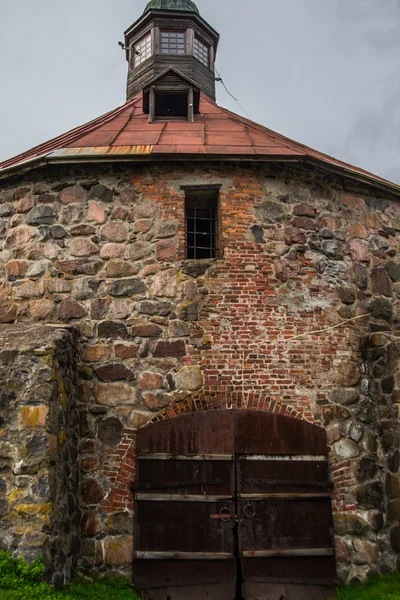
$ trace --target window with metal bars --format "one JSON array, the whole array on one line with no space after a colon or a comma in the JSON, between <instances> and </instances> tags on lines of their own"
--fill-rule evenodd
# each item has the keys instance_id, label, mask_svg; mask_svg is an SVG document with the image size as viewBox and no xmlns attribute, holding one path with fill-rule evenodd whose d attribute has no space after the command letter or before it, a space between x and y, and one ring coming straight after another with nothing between
<instances>
[{"instance_id":1,"label":"window with metal bars","mask_svg":"<svg viewBox=\"0 0 400 600\"><path fill-rule=\"evenodd\" d=\"M134 66L136 67L143 63L146 60L151 57L152 53L152 37L150 33L147 36L141 39L138 43L134 44L133 49L133 58Z\"/></svg>"},{"instance_id":2,"label":"window with metal bars","mask_svg":"<svg viewBox=\"0 0 400 600\"><path fill-rule=\"evenodd\" d=\"M186 51L185 36L185 31L174 31L161 31L161 54L167 54L184 55Z\"/></svg>"},{"instance_id":3,"label":"window with metal bars","mask_svg":"<svg viewBox=\"0 0 400 600\"><path fill-rule=\"evenodd\" d=\"M217 258L219 254L219 236L218 199L219 193L218 189L208 190L186 190L186 200L185 204L186 220L186 259L208 259Z\"/></svg>"},{"instance_id":4,"label":"window with metal bars","mask_svg":"<svg viewBox=\"0 0 400 600\"><path fill-rule=\"evenodd\" d=\"M204 65L209 68L210 64L210 47L201 40L195 36L194 41L194 55L197 60Z\"/></svg>"}]
</instances>

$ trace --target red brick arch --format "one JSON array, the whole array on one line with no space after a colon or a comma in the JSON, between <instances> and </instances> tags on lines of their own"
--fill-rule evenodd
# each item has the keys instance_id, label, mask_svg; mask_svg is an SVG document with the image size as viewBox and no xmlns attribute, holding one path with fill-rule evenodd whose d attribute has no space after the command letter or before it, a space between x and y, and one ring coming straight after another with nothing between
<instances>
[{"instance_id":1,"label":"red brick arch","mask_svg":"<svg viewBox=\"0 0 400 600\"><path fill-rule=\"evenodd\" d=\"M203 411L228 409L243 409L259 411L282 415L309 422L315 424L315 419L308 407L302 412L289 405L266 398L262 392L249 393L245 402L240 393L227 393L195 394L181 401L177 401L157 413L146 425L183 415ZM119 445L107 456L104 466L104 473L108 478L111 484L110 492L101 508L107 512L113 512L133 509L133 495L131 489L131 485L135 480L136 444L136 430L126 429Z\"/></svg>"},{"instance_id":2,"label":"red brick arch","mask_svg":"<svg viewBox=\"0 0 400 600\"><path fill-rule=\"evenodd\" d=\"M158 412L149 422L152 423L182 415L203 411L227 409L244 409L265 412L287 416L315 424L315 418L308 406L302 410L266 397L265 393L261 392L255 392L247 393L244 400L242 394L238 392L228 393L203 393L190 396L184 400L175 402Z\"/></svg>"}]
</instances>

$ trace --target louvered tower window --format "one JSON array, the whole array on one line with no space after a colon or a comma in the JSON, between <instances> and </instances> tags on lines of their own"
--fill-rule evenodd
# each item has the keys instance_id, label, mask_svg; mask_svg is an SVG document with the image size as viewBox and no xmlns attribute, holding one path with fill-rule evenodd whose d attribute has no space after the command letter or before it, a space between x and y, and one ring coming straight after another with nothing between
<instances>
[{"instance_id":1,"label":"louvered tower window","mask_svg":"<svg viewBox=\"0 0 400 600\"><path fill-rule=\"evenodd\" d=\"M151 57L152 53L152 37L150 33L133 46L134 64L135 68L141 64Z\"/></svg>"},{"instance_id":2,"label":"louvered tower window","mask_svg":"<svg viewBox=\"0 0 400 600\"><path fill-rule=\"evenodd\" d=\"M161 53L163 54L184 55L186 50L185 37L185 31L174 31L161 31Z\"/></svg>"},{"instance_id":3,"label":"louvered tower window","mask_svg":"<svg viewBox=\"0 0 400 600\"><path fill-rule=\"evenodd\" d=\"M210 64L210 47L197 37L195 35L194 42L194 55L197 60L205 66L209 68Z\"/></svg>"}]
</instances>

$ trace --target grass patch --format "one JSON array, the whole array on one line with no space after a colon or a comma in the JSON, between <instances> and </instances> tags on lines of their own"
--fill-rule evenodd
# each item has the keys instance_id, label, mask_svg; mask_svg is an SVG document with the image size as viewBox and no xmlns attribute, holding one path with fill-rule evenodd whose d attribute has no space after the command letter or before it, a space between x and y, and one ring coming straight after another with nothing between
<instances>
[{"instance_id":1,"label":"grass patch","mask_svg":"<svg viewBox=\"0 0 400 600\"><path fill-rule=\"evenodd\" d=\"M338 588L337 593L336 600L400 600L400 572L394 572L389 574L375 577L362 584L346 585Z\"/></svg>"},{"instance_id":2,"label":"grass patch","mask_svg":"<svg viewBox=\"0 0 400 600\"><path fill-rule=\"evenodd\" d=\"M66 586L60 591L56 592L51 584L42 581L44 570L41 560L37 560L28 565L23 559L14 560L8 552L0 552L0 600L146 600L137 594L136 594L130 581L125 577L115 578L95 579L79 576L71 583Z\"/></svg>"},{"instance_id":3,"label":"grass patch","mask_svg":"<svg viewBox=\"0 0 400 600\"><path fill-rule=\"evenodd\" d=\"M28 565L23 559L14 560L8 552L0 552L0 600L147 600L136 593L130 581L125 577L99 579L79 576L60 591L56 592L51 584L43 582L44 567L40 559ZM345 585L337 589L336 600L400 600L400 572L394 572L389 574L373 578L363 584L351 585Z\"/></svg>"},{"instance_id":4,"label":"grass patch","mask_svg":"<svg viewBox=\"0 0 400 600\"><path fill-rule=\"evenodd\" d=\"M128 579L123 577L117 578L95 579L89 582L87 578L78 577L75 581L68 585L60 592L56 596L57 600L147 600L141 595L139 596L134 590L132 584Z\"/></svg>"}]
</instances>

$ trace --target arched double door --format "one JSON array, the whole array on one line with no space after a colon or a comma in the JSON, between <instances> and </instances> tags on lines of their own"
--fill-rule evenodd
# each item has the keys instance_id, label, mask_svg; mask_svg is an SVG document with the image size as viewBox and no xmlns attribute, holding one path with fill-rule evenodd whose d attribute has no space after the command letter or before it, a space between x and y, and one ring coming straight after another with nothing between
<instances>
[{"instance_id":1,"label":"arched double door","mask_svg":"<svg viewBox=\"0 0 400 600\"><path fill-rule=\"evenodd\" d=\"M334 596L331 586L336 576L326 434L323 429L292 418L255 411L233 410L217 410L186 415L148 426L138 432L135 525L134 579L137 589L146 591L153 600L299 600L325 600Z\"/></svg>"}]
</instances>

